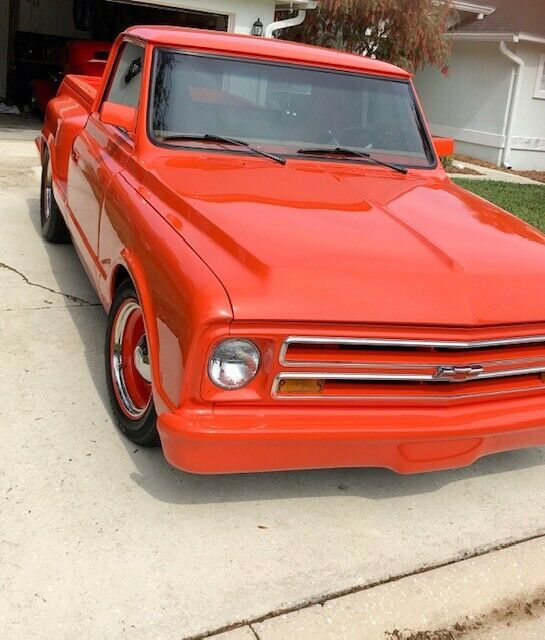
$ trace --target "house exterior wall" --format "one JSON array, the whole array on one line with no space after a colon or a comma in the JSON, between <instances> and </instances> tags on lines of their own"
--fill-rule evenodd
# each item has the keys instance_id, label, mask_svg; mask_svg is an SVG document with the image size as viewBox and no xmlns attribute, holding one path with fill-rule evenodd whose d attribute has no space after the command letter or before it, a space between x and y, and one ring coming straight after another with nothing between
<instances>
[{"instance_id":1,"label":"house exterior wall","mask_svg":"<svg viewBox=\"0 0 545 640\"><path fill-rule=\"evenodd\" d=\"M433 133L456 139L456 152L468 154L495 163L499 162L503 145L508 103L511 90L513 65L500 52L498 42L480 42L458 41L454 43L453 52L448 77L435 68L429 66L415 75L415 84Z\"/></svg>"},{"instance_id":2,"label":"house exterior wall","mask_svg":"<svg viewBox=\"0 0 545 640\"><path fill-rule=\"evenodd\" d=\"M514 78L514 64L501 54L498 42L455 41L449 73L446 77L436 69L429 66L415 75L415 84L434 134L455 138L457 152L469 155L498 164L502 162L509 106ZM545 52L545 45L525 42L507 45L515 54L523 59L525 64L520 83L519 97L511 134L511 152L509 161L514 169L545 170L545 100L533 97L540 58Z\"/></svg>"},{"instance_id":3,"label":"house exterior wall","mask_svg":"<svg viewBox=\"0 0 545 640\"><path fill-rule=\"evenodd\" d=\"M534 97L537 74L541 55L545 54L545 45L526 42L519 42L515 53L522 58L525 64L521 79L519 99L512 132L510 163L515 169L526 169L545 170L545 99Z\"/></svg>"}]
</instances>

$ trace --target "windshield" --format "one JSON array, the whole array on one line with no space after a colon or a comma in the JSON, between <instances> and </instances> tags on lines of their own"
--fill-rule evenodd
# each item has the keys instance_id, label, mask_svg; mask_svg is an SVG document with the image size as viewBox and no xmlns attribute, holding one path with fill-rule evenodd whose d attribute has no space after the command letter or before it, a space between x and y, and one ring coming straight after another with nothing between
<instances>
[{"instance_id":1,"label":"windshield","mask_svg":"<svg viewBox=\"0 0 545 640\"><path fill-rule=\"evenodd\" d=\"M294 154L302 148L342 146L370 153L376 157L415 167L430 167L434 161L409 82L349 73L221 57L199 55L169 50L157 50L151 110L151 135L158 141L202 147L203 141L174 140L176 136L193 135L198 136L211 135L229 137L275 153Z\"/></svg>"}]
</instances>

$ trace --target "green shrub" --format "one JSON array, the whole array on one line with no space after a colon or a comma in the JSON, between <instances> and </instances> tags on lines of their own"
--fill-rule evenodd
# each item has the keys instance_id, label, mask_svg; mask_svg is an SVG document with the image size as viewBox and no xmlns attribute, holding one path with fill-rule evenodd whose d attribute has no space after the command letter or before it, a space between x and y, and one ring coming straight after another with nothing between
<instances>
[{"instance_id":1,"label":"green shrub","mask_svg":"<svg viewBox=\"0 0 545 640\"><path fill-rule=\"evenodd\" d=\"M453 156L444 156L440 158L440 160L442 164L445 169L452 166L453 164Z\"/></svg>"}]
</instances>

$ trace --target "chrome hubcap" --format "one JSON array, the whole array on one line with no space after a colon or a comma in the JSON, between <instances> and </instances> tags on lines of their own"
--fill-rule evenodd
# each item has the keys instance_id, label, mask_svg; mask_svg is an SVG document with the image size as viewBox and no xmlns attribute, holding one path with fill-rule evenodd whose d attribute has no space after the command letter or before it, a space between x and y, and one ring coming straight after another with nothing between
<instances>
[{"instance_id":1,"label":"chrome hubcap","mask_svg":"<svg viewBox=\"0 0 545 640\"><path fill-rule=\"evenodd\" d=\"M151 370L146 338L142 337L134 352L134 361L136 370L146 382L151 383Z\"/></svg>"},{"instance_id":2,"label":"chrome hubcap","mask_svg":"<svg viewBox=\"0 0 545 640\"><path fill-rule=\"evenodd\" d=\"M137 302L129 299L120 308L115 319L111 340L111 364L112 376L117 399L124 413L133 420L137 420L145 414L151 402L151 369L141 308Z\"/></svg>"}]
</instances>

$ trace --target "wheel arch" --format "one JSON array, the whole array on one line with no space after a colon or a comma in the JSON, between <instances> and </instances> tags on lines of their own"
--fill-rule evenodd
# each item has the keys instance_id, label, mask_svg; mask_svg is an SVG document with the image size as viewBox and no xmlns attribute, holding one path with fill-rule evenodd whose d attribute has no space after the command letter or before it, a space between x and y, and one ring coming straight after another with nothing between
<instances>
[{"instance_id":1,"label":"wheel arch","mask_svg":"<svg viewBox=\"0 0 545 640\"><path fill-rule=\"evenodd\" d=\"M152 376L152 382L162 406L172 412L176 407L163 385L160 367L159 348L159 340L152 294L143 268L137 256L127 248L124 248L121 256L122 260L115 266L111 280L111 299L112 301L117 290L123 283L128 281L132 283L136 290L142 310L148 343Z\"/></svg>"},{"instance_id":2,"label":"wheel arch","mask_svg":"<svg viewBox=\"0 0 545 640\"><path fill-rule=\"evenodd\" d=\"M123 283L127 281L130 281L136 286L129 270L124 264L120 263L114 267L113 273L111 277L110 288L110 305L113 300L118 290Z\"/></svg>"},{"instance_id":3,"label":"wheel arch","mask_svg":"<svg viewBox=\"0 0 545 640\"><path fill-rule=\"evenodd\" d=\"M201 258L187 243L170 223L136 191L124 174L113 177L100 221L100 259L104 262L107 278L98 283L103 303L108 312L116 288L128 274L137 292L142 308L147 332L155 399L158 413L175 411L184 403L200 401L200 378L202 366L202 344L208 344L210 332L221 326L225 331L233 316L230 300L222 283Z\"/></svg>"},{"instance_id":4,"label":"wheel arch","mask_svg":"<svg viewBox=\"0 0 545 640\"><path fill-rule=\"evenodd\" d=\"M49 149L54 175L63 182L67 180L70 157L75 139L85 127L89 116L89 110L82 106L68 91L67 85L64 81L57 96L49 101L45 115L42 133L45 140L45 146Z\"/></svg>"},{"instance_id":5,"label":"wheel arch","mask_svg":"<svg viewBox=\"0 0 545 640\"><path fill-rule=\"evenodd\" d=\"M49 147L49 143L46 137L43 133L39 133L41 134L35 139L35 143L39 154L41 167L43 167L47 157L49 157L50 153Z\"/></svg>"}]
</instances>

